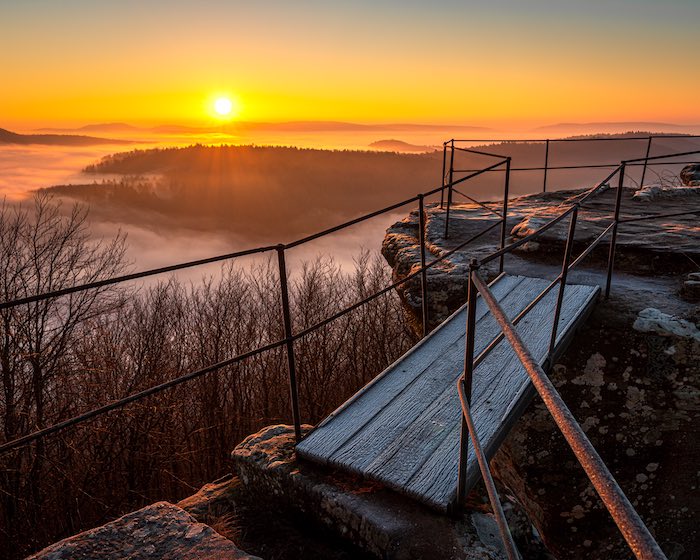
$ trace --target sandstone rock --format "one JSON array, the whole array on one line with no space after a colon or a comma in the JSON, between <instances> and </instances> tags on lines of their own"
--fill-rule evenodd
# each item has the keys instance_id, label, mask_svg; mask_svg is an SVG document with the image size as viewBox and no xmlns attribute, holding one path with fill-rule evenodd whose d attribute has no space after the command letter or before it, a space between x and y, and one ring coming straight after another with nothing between
<instances>
[{"instance_id":1,"label":"sandstone rock","mask_svg":"<svg viewBox=\"0 0 700 560\"><path fill-rule=\"evenodd\" d=\"M664 313L654 308L647 308L639 312L639 313L633 325L634 329L641 332L648 332L658 334L662 336L675 336L692 339L700 341L700 330L692 323L669 314Z\"/></svg>"},{"instance_id":2,"label":"sandstone rock","mask_svg":"<svg viewBox=\"0 0 700 560\"><path fill-rule=\"evenodd\" d=\"M649 202L662 199L683 199L687 200L689 204L700 203L700 186L695 186L679 187L663 185L651 185L640 188L633 196L634 200Z\"/></svg>"},{"instance_id":3,"label":"sandstone rock","mask_svg":"<svg viewBox=\"0 0 700 560\"><path fill-rule=\"evenodd\" d=\"M437 558L446 559L494 560L503 558L499 543L485 544L480 538L472 518L467 515L454 519L433 512L413 501L388 490L378 484L295 460L293 429L288 426L270 426L247 438L231 452L236 471L244 486L256 501L270 500L274 508L283 508L296 516L303 515L311 522L321 525L348 539L365 551L384 559L402 559ZM484 535L492 526L486 517L477 517L480 529Z\"/></svg>"},{"instance_id":4,"label":"sandstone rock","mask_svg":"<svg viewBox=\"0 0 700 560\"><path fill-rule=\"evenodd\" d=\"M200 522L210 526L219 533L234 542L238 542L240 536L238 526L239 520L237 499L240 493L240 481L230 474L210 483L205 485L195 494L177 503L178 507L182 508Z\"/></svg>"},{"instance_id":5,"label":"sandstone rock","mask_svg":"<svg viewBox=\"0 0 700 560\"><path fill-rule=\"evenodd\" d=\"M209 559L213 560L236 559L261 560L241 551L233 543L217 533L210 527L198 522L189 514L179 507L165 502L159 502L124 516L103 526L89 530L58 542L44 549L29 558L38 560L85 559L96 559L101 558L138 560L177 559Z\"/></svg>"},{"instance_id":6,"label":"sandstone rock","mask_svg":"<svg viewBox=\"0 0 700 560\"><path fill-rule=\"evenodd\" d=\"M689 164L684 167L679 174L682 182L688 186L700 186L700 164L696 163L692 163L694 164Z\"/></svg>"}]
</instances>

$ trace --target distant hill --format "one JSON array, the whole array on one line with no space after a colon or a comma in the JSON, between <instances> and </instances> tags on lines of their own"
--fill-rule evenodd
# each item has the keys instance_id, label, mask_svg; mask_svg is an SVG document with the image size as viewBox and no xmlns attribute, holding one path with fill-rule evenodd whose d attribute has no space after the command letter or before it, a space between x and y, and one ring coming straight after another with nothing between
<instances>
[{"instance_id":1,"label":"distant hill","mask_svg":"<svg viewBox=\"0 0 700 560\"><path fill-rule=\"evenodd\" d=\"M443 131L450 132L487 132L493 130L486 127L466 125L445 125L402 123L376 124L363 124L333 121L308 121L266 122L236 121L223 125L210 126L162 125L151 127L138 127L124 123L115 123L93 124L77 128L49 128L39 129L39 132L81 132L115 134L154 133L169 134L200 134L225 132L234 133L245 131L280 132L370 132L374 131L417 132Z\"/></svg>"},{"instance_id":2,"label":"distant hill","mask_svg":"<svg viewBox=\"0 0 700 560\"><path fill-rule=\"evenodd\" d=\"M655 122L641 122L632 121L628 122L602 122L580 123L560 123L538 127L533 131L542 132L550 132L609 133L618 133L632 131L641 131L641 130L658 132L662 131L692 133L700 132L700 124L690 124L692 125Z\"/></svg>"},{"instance_id":3,"label":"distant hill","mask_svg":"<svg viewBox=\"0 0 700 560\"><path fill-rule=\"evenodd\" d=\"M415 153L436 151L435 150L439 148L437 146L415 145L400 140L392 139L386 139L373 142L368 147L378 150L405 153Z\"/></svg>"},{"instance_id":4,"label":"distant hill","mask_svg":"<svg viewBox=\"0 0 700 560\"><path fill-rule=\"evenodd\" d=\"M51 145L74 146L82 146L106 144L124 145L133 143L129 141L78 135L48 134L18 134L5 129L0 128L0 144L28 145L32 144Z\"/></svg>"}]
</instances>

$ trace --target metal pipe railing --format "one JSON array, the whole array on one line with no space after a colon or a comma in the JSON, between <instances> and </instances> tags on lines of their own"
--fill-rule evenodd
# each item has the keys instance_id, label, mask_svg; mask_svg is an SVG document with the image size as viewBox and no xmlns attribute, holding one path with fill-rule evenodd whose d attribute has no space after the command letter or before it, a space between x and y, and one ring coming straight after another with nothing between
<instances>
[{"instance_id":1,"label":"metal pipe railing","mask_svg":"<svg viewBox=\"0 0 700 560\"><path fill-rule=\"evenodd\" d=\"M466 402L471 403L472 384L474 364L474 358L476 315L476 301L477 291L472 280L472 276L478 267L474 258L469 265L467 306L467 318L465 328L465 348L464 369L461 382L466 395ZM457 494L458 503L462 503L466 497L467 488L466 483L468 453L469 429L465 415L463 415L461 421L460 444L460 452Z\"/></svg>"},{"instance_id":2,"label":"metal pipe railing","mask_svg":"<svg viewBox=\"0 0 700 560\"><path fill-rule=\"evenodd\" d=\"M471 280L501 328L554 420L625 539L636 557L641 560L658 560L666 557L600 457L583 430L545 373L530 353L503 310L477 271L472 274Z\"/></svg>"},{"instance_id":3,"label":"metal pipe railing","mask_svg":"<svg viewBox=\"0 0 700 560\"><path fill-rule=\"evenodd\" d=\"M556 303L549 348L549 355L552 356L556 345L557 333L564 296L571 255L573 248L578 213L579 207L578 203L573 206L574 209L571 215L568 234L564 253L564 257L562 265L562 269L559 278L560 286Z\"/></svg>"},{"instance_id":4,"label":"metal pipe railing","mask_svg":"<svg viewBox=\"0 0 700 560\"><path fill-rule=\"evenodd\" d=\"M507 230L508 201L511 167L511 159L509 156L506 160L506 168L504 182L503 204L502 211L502 219L501 228L500 247L501 251L505 246ZM504 269L505 253L502 253L499 260L499 273L502 273Z\"/></svg>"},{"instance_id":5,"label":"metal pipe railing","mask_svg":"<svg viewBox=\"0 0 700 560\"><path fill-rule=\"evenodd\" d=\"M457 386L462 412L462 422L466 425L466 429L471 440L487 493L497 524L508 560L520 560L520 556L510 531L486 457L479 440L470 410L470 398L465 389L463 379L458 379Z\"/></svg>"},{"instance_id":6,"label":"metal pipe railing","mask_svg":"<svg viewBox=\"0 0 700 560\"><path fill-rule=\"evenodd\" d=\"M426 337L429 329L428 316L429 312L428 297L428 286L426 262L426 226L424 202L424 198L422 194L419 197L419 242L420 248L421 282L422 337Z\"/></svg>"},{"instance_id":7,"label":"metal pipe railing","mask_svg":"<svg viewBox=\"0 0 700 560\"><path fill-rule=\"evenodd\" d=\"M619 180L616 195L616 199L614 212L613 225L611 236L607 269L607 275L605 291L605 298L608 299L610 294L613 268L614 264L618 228L621 204L622 194L624 186L625 172L625 163L623 163L620 168L619 173Z\"/></svg>"},{"instance_id":8,"label":"metal pipe railing","mask_svg":"<svg viewBox=\"0 0 700 560\"><path fill-rule=\"evenodd\" d=\"M285 246L281 244L277 247L281 301L285 340L290 397L290 404L294 426L295 436L297 443L302 440L301 425L298 398L298 385L296 375L296 366L294 350L293 328L292 326L288 290L288 280L286 268L285 253Z\"/></svg>"}]
</instances>

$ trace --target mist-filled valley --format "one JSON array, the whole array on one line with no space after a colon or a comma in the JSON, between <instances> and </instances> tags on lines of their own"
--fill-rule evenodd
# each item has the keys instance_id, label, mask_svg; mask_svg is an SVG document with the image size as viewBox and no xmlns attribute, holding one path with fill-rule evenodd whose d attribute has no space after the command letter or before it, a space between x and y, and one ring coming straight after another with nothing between
<instances>
[{"instance_id":1,"label":"mist-filled valley","mask_svg":"<svg viewBox=\"0 0 700 560\"><path fill-rule=\"evenodd\" d=\"M355 149L245 145L167 145L171 137L163 136L160 142L142 140L127 152L119 145L79 146L4 145L0 150L0 193L14 205L41 189L64 203L65 211L74 203L89 205L89 223L95 239L109 240L119 232L127 233L127 255L136 270L271 244L295 240L440 186L443 155L435 132L402 136L410 141L388 140L372 142L363 130L362 138L346 133L345 143ZM545 174L540 168L548 161L547 189L591 186L606 175L606 165L645 155L647 140L622 140L606 134L607 142L572 141L551 142L548 151L544 141L524 142L465 143L461 145L512 158L511 195L541 191ZM312 259L317 254L333 254L342 265L348 265L361 248L378 252L385 229L413 207L406 206L320 239L295 251L296 260ZM502 197L504 172L502 167L459 185L459 191L482 200ZM457 151L454 158L455 179L500 160L492 157ZM700 148L699 138L655 137L651 155ZM681 167L665 163L662 168L648 167L645 182L651 182ZM323 145L321 133L312 138L295 138L303 146ZM628 176L631 183L640 181L642 169L631 167ZM590 164L602 166L588 169L571 168ZM343 145L341 138L332 138L331 145ZM384 149L356 149L363 144ZM617 136L643 136L648 133L629 133ZM201 273L193 271L190 277L198 278ZM101 132L119 132L112 127ZM437 195L426 202L439 200Z\"/></svg>"}]
</instances>

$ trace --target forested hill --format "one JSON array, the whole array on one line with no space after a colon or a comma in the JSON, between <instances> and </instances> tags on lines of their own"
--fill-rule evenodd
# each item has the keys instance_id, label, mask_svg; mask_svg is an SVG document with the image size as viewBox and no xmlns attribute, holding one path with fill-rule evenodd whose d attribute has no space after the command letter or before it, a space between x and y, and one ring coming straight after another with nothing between
<instances>
[{"instance_id":1,"label":"forested hill","mask_svg":"<svg viewBox=\"0 0 700 560\"><path fill-rule=\"evenodd\" d=\"M83 146L105 144L125 145L133 143L126 140L118 140L79 135L47 134L20 134L4 129L0 128L0 145L5 144L15 144L24 145L35 144L50 145L73 146Z\"/></svg>"}]
</instances>

